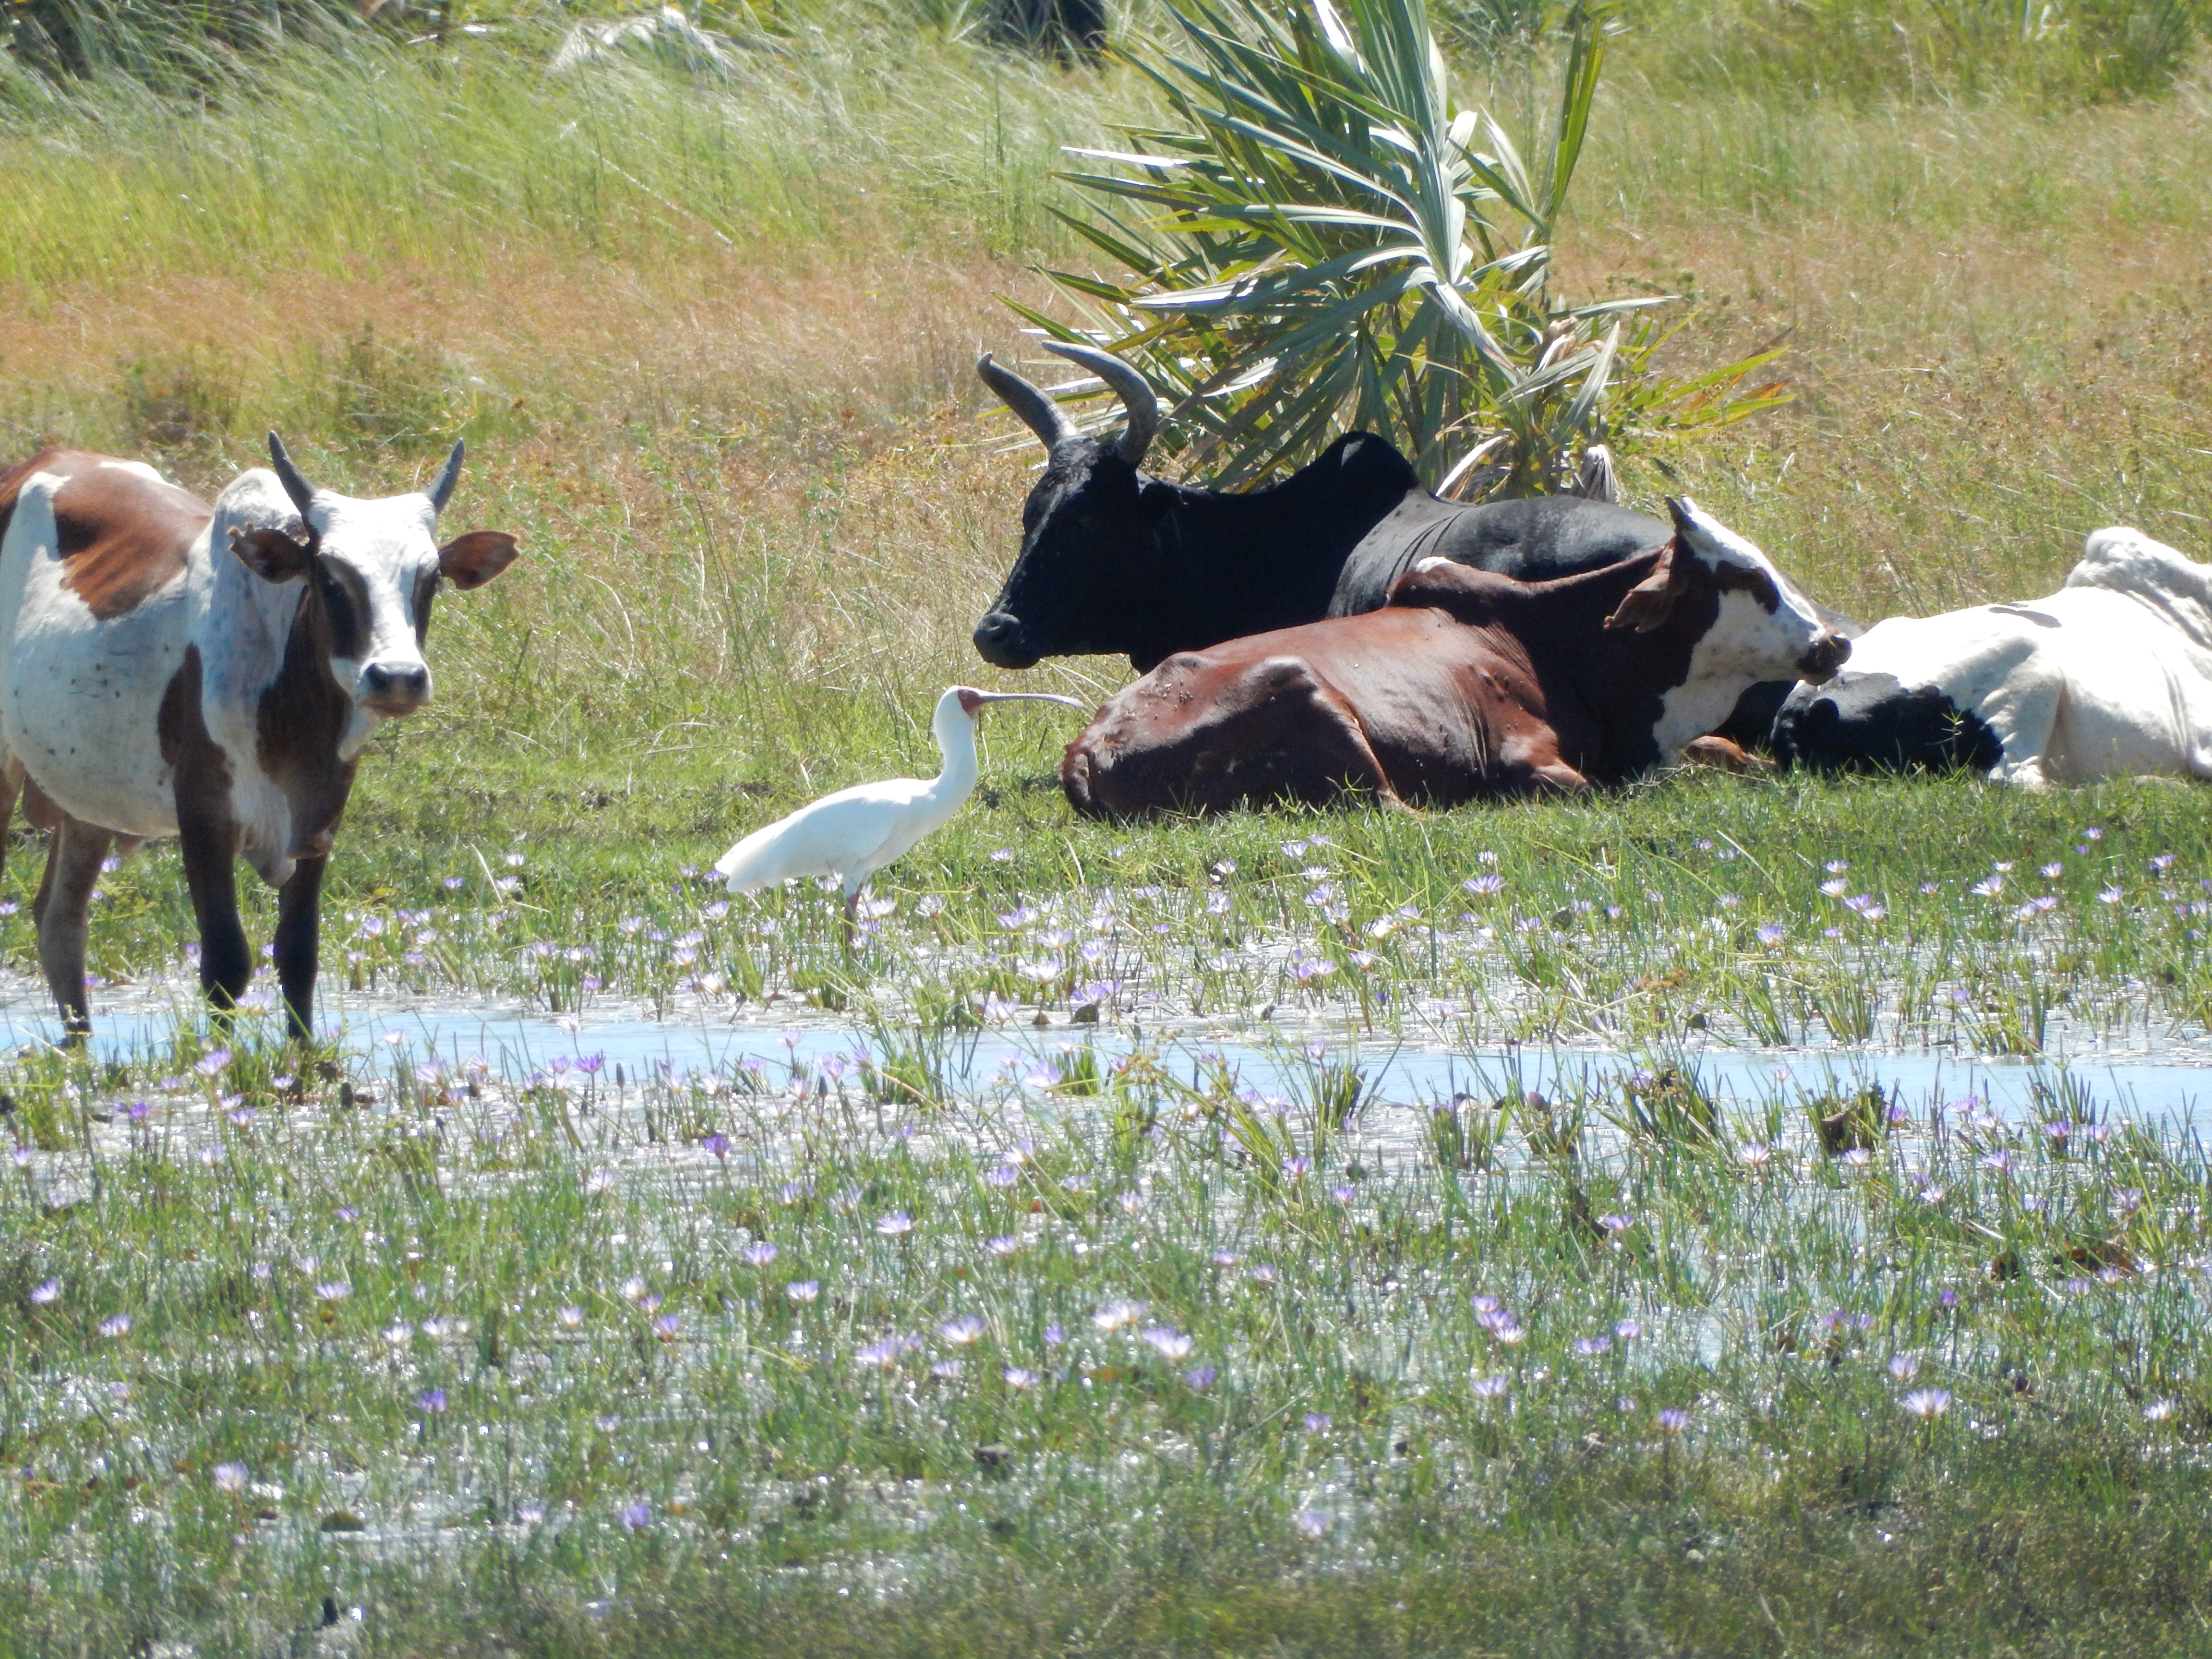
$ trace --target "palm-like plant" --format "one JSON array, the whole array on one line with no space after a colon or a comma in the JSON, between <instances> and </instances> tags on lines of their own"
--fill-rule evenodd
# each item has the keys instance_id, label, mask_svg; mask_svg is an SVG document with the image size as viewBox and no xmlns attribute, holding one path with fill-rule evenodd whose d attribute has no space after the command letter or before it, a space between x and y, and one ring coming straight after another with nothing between
<instances>
[{"instance_id":1,"label":"palm-like plant","mask_svg":"<svg viewBox=\"0 0 2212 1659\"><path fill-rule=\"evenodd\" d=\"M1164 90L1182 125L1133 131L1132 150L1079 152L1117 168L1066 175L1102 201L1097 217L1066 221L1129 276L1051 276L1093 314L1081 329L1018 307L1049 335L1103 345L1141 367L1174 403L1166 438L1231 484L1304 462L1347 426L1378 431L1401 446L1431 486L1467 495L1537 493L1562 486L1577 451L1601 436L1735 419L1778 398L1776 388L1742 389L1763 356L1688 380L1656 375L1652 358L1665 337L1639 298L1562 307L1551 294L1551 238L1584 142L1605 50L1603 19L1584 12L1571 19L1555 118L1529 155L1486 112L1455 107L1423 0L1170 0L1190 51L1135 59Z\"/></svg>"}]
</instances>

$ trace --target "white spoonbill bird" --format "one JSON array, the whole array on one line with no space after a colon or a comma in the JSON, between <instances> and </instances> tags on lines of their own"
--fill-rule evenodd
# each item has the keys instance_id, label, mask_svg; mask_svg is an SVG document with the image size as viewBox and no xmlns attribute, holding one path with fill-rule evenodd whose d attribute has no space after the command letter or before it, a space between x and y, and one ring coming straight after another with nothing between
<instances>
[{"instance_id":1,"label":"white spoonbill bird","mask_svg":"<svg viewBox=\"0 0 2212 1659\"><path fill-rule=\"evenodd\" d=\"M957 685L945 690L935 707L931 726L945 763L935 780L896 779L857 786L831 793L746 836L723 855L714 866L732 889L750 890L772 887L791 878L835 875L843 884L846 938L851 942L858 892L876 871L891 863L953 817L965 803L976 783L978 767L974 718L985 704L1007 701L1043 701L1088 714L1086 706L1070 697L1042 693L992 693Z\"/></svg>"}]
</instances>

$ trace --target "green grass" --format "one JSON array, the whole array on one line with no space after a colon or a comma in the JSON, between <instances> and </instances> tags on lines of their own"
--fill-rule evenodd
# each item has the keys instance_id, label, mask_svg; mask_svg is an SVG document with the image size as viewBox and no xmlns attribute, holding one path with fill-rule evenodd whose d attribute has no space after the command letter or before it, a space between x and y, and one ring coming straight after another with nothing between
<instances>
[{"instance_id":1,"label":"green grass","mask_svg":"<svg viewBox=\"0 0 2212 1659\"><path fill-rule=\"evenodd\" d=\"M747 1653L813 1642L959 1654L1078 1643L1108 1620L1119 1652L1352 1651L1386 1638L1419 1652L1478 1619L1509 1652L1633 1651L1643 1631L1695 1651L1879 1650L1911 1638L2074 1653L2100 1629L2186 1650L2204 1555L2202 1151L2172 1126L2134 1125L2094 1093L2050 1107L2069 1137L1912 1099L1860 1168L1822 1156L1802 1094L1723 1106L1595 1080L1547 1105L1515 1096L1377 1142L1344 1059L1290 1060L1280 1109L1227 1072L1145 1047L1124 1066L1061 1065L1058 1088L942 1086L969 1025L1066 1020L1072 970L1042 988L1006 966L1051 953L1055 906L1109 949L1126 1033L1204 1007L1237 1029L1263 999L1321 1028L1439 1040L1423 1000L1453 998L1455 1036L1583 1035L1666 1053L1693 1018L1723 1037L1778 982L1814 1038L1842 1006L1917 998L1921 1040L2004 1051L2039 1000L2137 1037L2201 995L2196 942L2158 913L2212 864L2190 792L2136 786L2037 799L1956 781L1850 787L1684 780L1583 808L1252 817L1212 824L1069 830L1041 793L984 804L883 884L899 908L849 968L835 950L831 898L803 890L716 919L660 803L621 802L565 835L509 800L521 842L444 825L409 842L359 823L337 894L331 971L448 994L453 978L563 1007L754 973L781 996L751 1047L825 997L872 1028L868 1062L654 1080L401 1064L286 1094L280 1052L250 1045L200 1074L203 1039L103 1069L32 1057L6 1079L27 1159L0 1194L0 1448L11 1470L8 1559L46 1564L1 1586L31 1651L103 1651L143 1638L251 1651L333 1594L393 1650L684 1645ZM163 859L126 866L98 922L111 962L169 956L182 929ZM2063 903L2032 923L1964 890L1999 852ZM1870 925L1816 890L1828 858L1899 908ZM424 966L406 963L408 925L346 937L410 904L439 911ZM1433 958L1422 921L1376 941L1364 924L1407 901L1441 921ZM1305 902L1321 867L1347 908L1348 937ZM1899 1404L1917 1387L1948 1390L1946 1414L1923 1424ZM1477 1294L1499 1297L1522 1332L1486 1332ZM1575 1350L1627 1318L1643 1331L1599 1356ZM1494 945L1441 914L1464 903L1492 919ZM1301 985L1281 945L1339 970ZM1860 937L1851 956L1816 939L1832 916ZM1043 908L1010 947L1000 907ZM597 952L586 965L537 957L538 942ZM1145 1316L1110 1331L1096 1316L1133 1299ZM962 1346L939 1328L972 1313L983 1330Z\"/></svg>"},{"instance_id":2,"label":"green grass","mask_svg":"<svg viewBox=\"0 0 2212 1659\"><path fill-rule=\"evenodd\" d=\"M288 271L382 275L418 261L478 281L517 243L556 242L572 257L684 258L703 244L775 264L792 250L853 231L894 237L879 255L955 234L963 250L1027 246L1044 223L1045 178L1061 143L1091 135L1111 104L1069 106L1051 72L974 48L906 40L855 27L813 50L757 54L742 82L702 84L621 64L550 78L536 51L480 46L438 54L366 37L339 55L307 46L283 51L191 115L111 81L110 92L18 107L0 122L40 162L4 210L12 234L0 270L29 305L77 288L279 261ZM30 234L66 208L70 234ZM887 199L864 200L864 179Z\"/></svg>"},{"instance_id":3,"label":"green grass","mask_svg":"<svg viewBox=\"0 0 2212 1659\"><path fill-rule=\"evenodd\" d=\"M2003 1053L2071 1052L2096 1039L2140 1048L2212 1029L2212 965L2203 939L2212 840L2192 792L2170 785L2114 785L2039 798L1966 779L1844 783L1683 776L1586 804L1470 809L1408 817L1354 811L1127 825L1073 823L1044 770L1058 733L1034 716L999 726L981 804L875 883L880 909L852 957L841 945L836 900L805 884L751 899L697 879L739 825L768 818L803 792L795 780L757 795L712 781L676 797L591 793L555 775L460 778L412 816L374 805L357 813L329 896L326 970L337 982L376 994L498 995L546 1012L615 1012L640 1002L757 1017L763 1005L862 1012L932 1029L976 1019L988 1004L1066 1015L1085 1000L1143 1024L1243 1017L1267 1005L1327 1024L1435 1027L1435 1001L1476 1032L1527 1040L1662 1042L1693 1030L1754 1046L1860 1040ZM110 880L95 915L94 970L113 979L178 973L191 921L173 851L140 854ZM0 949L29 962L31 856L17 862ZM270 903L256 892L249 924L266 936Z\"/></svg>"},{"instance_id":4,"label":"green grass","mask_svg":"<svg viewBox=\"0 0 2212 1659\"><path fill-rule=\"evenodd\" d=\"M186 112L110 85L7 117L0 412L14 433L144 454L211 490L278 424L315 478L392 490L468 431L458 521L521 532L525 562L437 618L438 702L368 756L331 876L325 980L445 1000L493 994L587 1016L643 1000L758 1021L865 1030L867 1065L663 1082L438 1072L406 1054L290 1092L250 1027L209 1078L198 1031L110 1073L42 1054L9 1060L0 1223L0 1653L264 1652L333 1595L374 1652L1429 1653L2180 1652L2204 1647L2203 1152L2097 1100L2070 1136L1912 1113L1856 1166L1823 1155L1808 1098L1710 1103L1666 1080L1432 1119L1340 1120L1376 1044L1567 1041L1662 1060L1685 1043L1850 1040L1988 1053L2202 1036L2212 1003L2199 931L2212 840L2193 791L2125 784L2037 798L1950 781L1666 780L1594 802L1396 817L1352 811L1122 827L1074 823L1050 781L1064 724L1017 708L986 716L984 787L967 815L878 881L894 907L848 963L828 898L805 889L730 907L681 872L814 793L933 765L924 719L943 684L981 677L965 637L1010 556L1028 455L996 453L972 356L1017 346L994 293L1041 298L1029 260L1064 258L1054 152L1144 110L1126 71L1060 72L864 29L805 35L730 88L626 72L558 84L498 49L283 57L256 88ZM2203 88L2083 109L2055 94L1824 99L1681 82L1687 29L1624 37L1560 258L1577 291L1693 294L1685 362L1790 335L1797 403L1684 464L1686 486L1829 600L1870 615L2040 592L2097 523L2127 520L2203 553ZM191 975L174 851L152 848L110 878L93 930L103 976ZM1078 992L1110 980L1106 1040L1054 1091L939 1086L977 1024L1067 1042ZM1285 1032L1293 1096L1280 1112L1189 1057L1207 1030ZM1127 665L1088 660L1030 678L1103 694ZM39 852L18 826L0 902L27 898ZM0 955L33 972L21 909L0 915ZM1522 1340L1484 1330L1478 1293L1515 1312ZM1951 1395L1925 1423L1898 1404L1920 1386ZM972 1312L983 1331L957 1353L939 1327Z\"/></svg>"},{"instance_id":5,"label":"green grass","mask_svg":"<svg viewBox=\"0 0 2212 1659\"><path fill-rule=\"evenodd\" d=\"M1821 100L1863 108L1909 100L1953 105L2006 100L2046 107L2116 101L2165 92L2198 59L2212 15L2197 0L2078 0L2062 5L2026 7L2000 0L1911 0L1875 8L1844 0L1808 0L1807 3L1630 9L1628 15L1664 31L1659 58L1674 82L1707 91L1749 92L1771 103Z\"/></svg>"}]
</instances>

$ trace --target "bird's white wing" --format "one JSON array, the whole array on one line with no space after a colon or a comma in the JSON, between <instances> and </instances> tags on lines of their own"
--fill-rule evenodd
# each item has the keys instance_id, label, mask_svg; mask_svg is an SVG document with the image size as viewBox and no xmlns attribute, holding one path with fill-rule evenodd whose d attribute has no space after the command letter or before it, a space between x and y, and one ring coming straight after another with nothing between
<instances>
[{"instance_id":1,"label":"bird's white wing","mask_svg":"<svg viewBox=\"0 0 2212 1659\"><path fill-rule=\"evenodd\" d=\"M747 836L716 861L714 867L732 887L745 890L771 887L792 878L869 872L888 860L881 850L903 830L929 785L915 780L890 780L838 791Z\"/></svg>"}]
</instances>

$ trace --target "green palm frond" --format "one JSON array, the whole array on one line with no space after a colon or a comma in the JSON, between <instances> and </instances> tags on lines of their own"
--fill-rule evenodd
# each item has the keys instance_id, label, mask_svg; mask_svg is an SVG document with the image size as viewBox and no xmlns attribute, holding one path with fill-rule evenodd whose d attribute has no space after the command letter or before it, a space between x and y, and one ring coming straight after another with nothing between
<instances>
[{"instance_id":1,"label":"green palm frond","mask_svg":"<svg viewBox=\"0 0 2212 1659\"><path fill-rule=\"evenodd\" d=\"M1740 408L1743 364L1690 383L1655 377L1652 356L1666 337L1637 313L1652 300L1565 308L1551 295L1551 239L1585 142L1605 52L1605 18L1595 9L1571 13L1556 110L1543 134L1518 141L1486 112L1456 106L1423 0L1170 0L1182 32L1180 46L1135 62L1158 86L1177 125L1128 131L1126 148L1071 152L1083 167L1061 175L1097 202L1095 216L1065 220L1126 277L1048 272L1088 314L1082 327L1017 307L1049 336L1101 343L1144 368L1174 404L1163 443L1231 485L1303 463L1345 428L1366 428L1398 442L1425 479L1482 493L1555 489L1583 445L1624 425L1631 436L1736 418L1779 395L1766 386Z\"/></svg>"}]
</instances>

